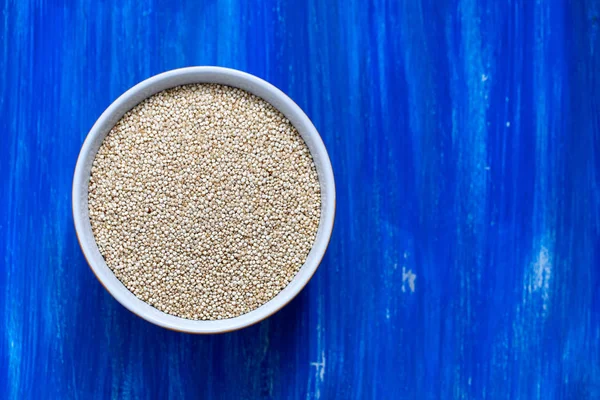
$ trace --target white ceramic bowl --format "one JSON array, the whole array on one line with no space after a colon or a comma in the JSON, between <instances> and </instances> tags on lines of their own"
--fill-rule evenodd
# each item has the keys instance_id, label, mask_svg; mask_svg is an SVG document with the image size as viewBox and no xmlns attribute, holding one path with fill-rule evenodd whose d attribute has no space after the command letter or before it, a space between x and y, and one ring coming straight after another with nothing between
<instances>
[{"instance_id":1,"label":"white ceramic bowl","mask_svg":"<svg viewBox=\"0 0 600 400\"><path fill-rule=\"evenodd\" d=\"M92 127L81 149L75 170L73 184L73 215L76 232L84 255L97 278L115 299L132 312L150 322L169 329L190 333L207 334L227 332L243 328L265 319L283 307L297 295L309 281L323 258L331 236L335 212L335 186L331 163L321 137L305 113L284 93L264 80L240 71L218 67L190 67L169 71L152 77L131 88L110 105ZM216 83L241 88L266 100L287 117L296 128L306 143L313 157L319 177L322 198L320 222L315 242L304 264L293 280L274 298L257 309L235 318L211 321L194 321L167 314L149 305L136 297L120 282L106 264L98 249L92 232L88 211L88 185L92 163L103 140L110 130L124 114L145 99L160 91L177 86L195 83Z\"/></svg>"}]
</instances>

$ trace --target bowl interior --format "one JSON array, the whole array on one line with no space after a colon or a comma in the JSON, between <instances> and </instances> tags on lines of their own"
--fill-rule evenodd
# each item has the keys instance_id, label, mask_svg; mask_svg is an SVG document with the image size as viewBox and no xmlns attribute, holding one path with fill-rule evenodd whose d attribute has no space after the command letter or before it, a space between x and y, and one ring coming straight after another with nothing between
<instances>
[{"instance_id":1,"label":"bowl interior","mask_svg":"<svg viewBox=\"0 0 600 400\"><path fill-rule=\"evenodd\" d=\"M266 318L281 308L300 292L315 272L324 254L332 232L335 209L335 190L333 174L330 161L324 145L314 126L301 109L281 91L270 84L256 77L239 71L217 67L191 67L170 71L150 78L133 87L116 100L100 117L92 128L83 145L77 163L73 185L73 213L77 235L84 254L91 268L105 288L124 306L139 316L153 323L170 329L192 333L220 333L243 328ZM210 321L194 321L167 314L149 305L136 297L120 282L106 264L95 242L90 223L88 209L88 183L94 158L105 137L124 114L145 99L163 90L182 85L194 83L216 83L240 88L262 98L271 104L290 120L302 137L309 148L315 164L321 189L321 209L320 222L315 241L306 261L292 281L275 297L260 307L250 312L234 318Z\"/></svg>"}]
</instances>

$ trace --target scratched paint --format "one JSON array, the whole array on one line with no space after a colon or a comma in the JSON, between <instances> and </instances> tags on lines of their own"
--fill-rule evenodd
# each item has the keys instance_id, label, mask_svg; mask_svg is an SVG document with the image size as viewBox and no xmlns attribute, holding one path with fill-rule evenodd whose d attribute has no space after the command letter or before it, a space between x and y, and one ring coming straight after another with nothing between
<instances>
[{"instance_id":1,"label":"scratched paint","mask_svg":"<svg viewBox=\"0 0 600 400\"><path fill-rule=\"evenodd\" d=\"M78 398L392 399L506 399L592 399L600 397L600 4L596 1L455 0L289 1L207 1L127 0L115 5L105 1L3 0L0 23L0 397L11 399ZM328 147L336 176L338 199L336 224L328 253L310 284L289 306L266 321L242 331L220 336L190 336L160 329L130 314L107 294L88 269L76 242L70 212L71 177L81 142L98 116L121 92L155 73L190 65L220 65L248 71L272 82L291 96L311 117Z\"/></svg>"}]
</instances>

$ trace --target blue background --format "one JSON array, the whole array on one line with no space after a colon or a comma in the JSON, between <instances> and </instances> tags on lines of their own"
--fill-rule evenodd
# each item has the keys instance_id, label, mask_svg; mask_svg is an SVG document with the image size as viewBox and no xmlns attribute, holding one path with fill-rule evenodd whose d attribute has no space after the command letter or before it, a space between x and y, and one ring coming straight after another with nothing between
<instances>
[{"instance_id":1,"label":"blue background","mask_svg":"<svg viewBox=\"0 0 600 400\"><path fill-rule=\"evenodd\" d=\"M0 18L0 396L11 399L88 398L381 399L591 399L600 398L600 6L598 1L461 0L205 1L136 0L116 2L80 0L61 3L41 0L2 0ZM134 316L113 300L92 275L78 247L71 216L70 182L81 143L98 116L120 94L143 79L166 70L191 65L218 65L241 69L270 81L292 97L311 117L329 150L337 180L338 210L333 237L323 264L306 289L287 307L268 320L242 331L218 336L194 336L163 330Z\"/></svg>"}]
</instances>

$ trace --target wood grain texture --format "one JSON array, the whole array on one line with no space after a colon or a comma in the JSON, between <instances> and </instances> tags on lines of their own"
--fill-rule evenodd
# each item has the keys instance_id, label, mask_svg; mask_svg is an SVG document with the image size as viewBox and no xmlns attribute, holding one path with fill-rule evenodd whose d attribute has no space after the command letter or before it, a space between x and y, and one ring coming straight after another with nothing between
<instances>
[{"instance_id":1,"label":"wood grain texture","mask_svg":"<svg viewBox=\"0 0 600 400\"><path fill-rule=\"evenodd\" d=\"M596 1L454 0L206 1L135 0L114 3L95 1L4 0L0 2L0 342L0 397L9 399L172 398L293 399L600 399L600 4ZM311 117L329 149L338 187L338 212L332 241L321 267L306 289L285 309L257 326L222 336L193 336L162 330L134 316L112 299L91 274L77 244L70 211L71 178L80 146L96 118L121 92L155 73L189 65L219 65L240 69L267 79L291 96Z\"/></svg>"}]
</instances>

